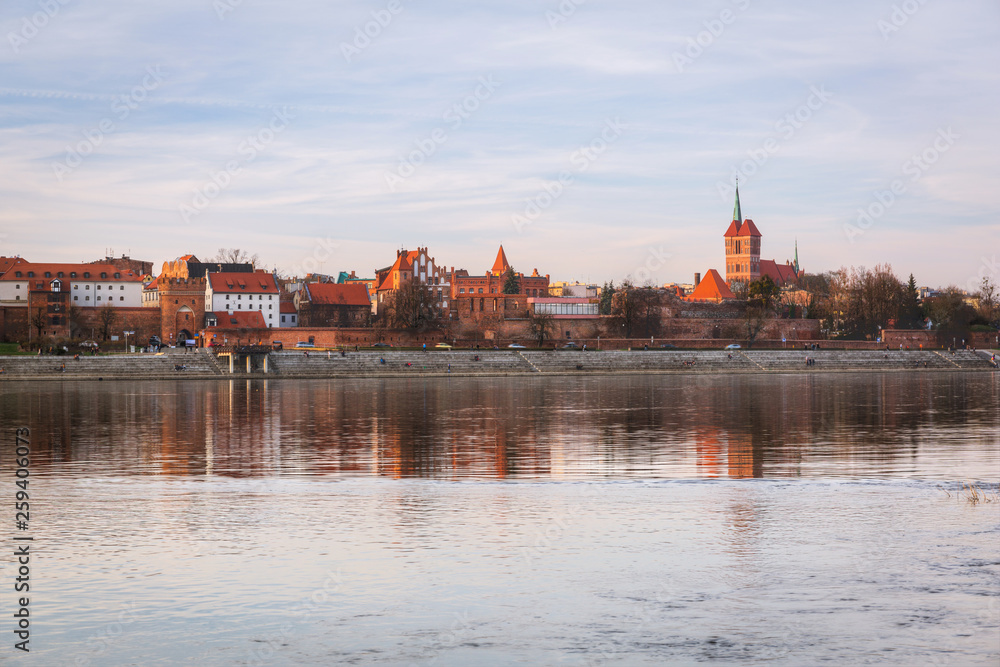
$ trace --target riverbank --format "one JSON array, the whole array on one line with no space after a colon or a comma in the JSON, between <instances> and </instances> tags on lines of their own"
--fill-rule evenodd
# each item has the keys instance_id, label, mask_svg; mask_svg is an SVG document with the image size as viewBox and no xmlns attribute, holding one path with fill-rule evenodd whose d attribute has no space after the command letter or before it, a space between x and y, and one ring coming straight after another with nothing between
<instances>
[{"instance_id":1,"label":"riverbank","mask_svg":"<svg viewBox=\"0 0 1000 667\"><path fill-rule=\"evenodd\" d=\"M80 380L167 379L394 377L451 375L470 376L616 374L698 374L875 372L994 371L989 351L948 351L736 350L532 351L527 350L375 351L349 352L293 351L275 352L267 355L267 371L229 373L228 365L206 350L189 351L175 350L160 354L111 355L94 357L42 356L0 356L0 383L28 379Z\"/></svg>"}]
</instances>

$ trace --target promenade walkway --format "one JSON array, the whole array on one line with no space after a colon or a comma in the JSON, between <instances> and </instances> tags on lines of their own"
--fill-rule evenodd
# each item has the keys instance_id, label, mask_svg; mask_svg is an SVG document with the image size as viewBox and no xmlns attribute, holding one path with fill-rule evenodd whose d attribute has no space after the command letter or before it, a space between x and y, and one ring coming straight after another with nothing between
<instances>
[{"instance_id":1,"label":"promenade walkway","mask_svg":"<svg viewBox=\"0 0 1000 667\"><path fill-rule=\"evenodd\" d=\"M268 373L231 373L207 349L190 352L175 350L159 355L110 355L75 359L71 356L0 356L0 382L31 378L56 379L159 379L246 377L277 378L388 377L418 375L448 375L479 376L674 373L699 374L866 372L994 371L988 352L948 351L740 350L531 351L527 350L460 350L444 351L347 351L285 351L268 354Z\"/></svg>"}]
</instances>

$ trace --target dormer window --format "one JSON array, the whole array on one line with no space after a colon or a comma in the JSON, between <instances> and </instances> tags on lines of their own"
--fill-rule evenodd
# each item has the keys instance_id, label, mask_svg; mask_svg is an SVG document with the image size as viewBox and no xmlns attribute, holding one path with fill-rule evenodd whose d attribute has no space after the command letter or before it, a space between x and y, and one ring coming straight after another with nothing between
<instances>
[{"instance_id":1,"label":"dormer window","mask_svg":"<svg viewBox=\"0 0 1000 667\"><path fill-rule=\"evenodd\" d=\"M22 273L20 271L16 271L15 273L15 277L19 278L22 277Z\"/></svg>"},{"instance_id":2,"label":"dormer window","mask_svg":"<svg viewBox=\"0 0 1000 667\"><path fill-rule=\"evenodd\" d=\"M77 277L77 273L75 272L71 272L70 275L71 279L75 279Z\"/></svg>"},{"instance_id":3,"label":"dormer window","mask_svg":"<svg viewBox=\"0 0 1000 667\"><path fill-rule=\"evenodd\" d=\"M117 272L113 274L115 279L119 279L121 278L121 274Z\"/></svg>"},{"instance_id":4,"label":"dormer window","mask_svg":"<svg viewBox=\"0 0 1000 667\"><path fill-rule=\"evenodd\" d=\"M54 292L60 292L61 290L61 282L58 280L53 280L50 284L51 291Z\"/></svg>"},{"instance_id":5,"label":"dormer window","mask_svg":"<svg viewBox=\"0 0 1000 667\"><path fill-rule=\"evenodd\" d=\"M51 278L51 272L47 271L45 272L44 273L44 277L47 278Z\"/></svg>"},{"instance_id":6,"label":"dormer window","mask_svg":"<svg viewBox=\"0 0 1000 667\"><path fill-rule=\"evenodd\" d=\"M28 271L27 273L27 277L32 278L30 277L34 277L34 272L32 271Z\"/></svg>"},{"instance_id":7,"label":"dormer window","mask_svg":"<svg viewBox=\"0 0 1000 667\"><path fill-rule=\"evenodd\" d=\"M83 275L84 278L90 278L90 273L88 272L84 272Z\"/></svg>"},{"instance_id":8,"label":"dormer window","mask_svg":"<svg viewBox=\"0 0 1000 667\"><path fill-rule=\"evenodd\" d=\"M102 279L106 279L107 275L107 273L106 272L102 272L101 271L100 276Z\"/></svg>"}]
</instances>

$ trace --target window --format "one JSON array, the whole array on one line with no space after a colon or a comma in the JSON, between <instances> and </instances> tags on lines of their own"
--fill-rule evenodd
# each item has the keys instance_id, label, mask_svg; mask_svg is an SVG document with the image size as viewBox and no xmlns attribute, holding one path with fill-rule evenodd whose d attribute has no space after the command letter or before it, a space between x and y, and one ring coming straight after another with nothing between
<instances>
[{"instance_id":1,"label":"window","mask_svg":"<svg viewBox=\"0 0 1000 667\"><path fill-rule=\"evenodd\" d=\"M100 296L99 295L96 299L97 301L101 301L102 297Z\"/></svg>"},{"instance_id":2,"label":"window","mask_svg":"<svg viewBox=\"0 0 1000 667\"><path fill-rule=\"evenodd\" d=\"M96 287L97 290L99 290L103 287L102 286L98 284Z\"/></svg>"},{"instance_id":3,"label":"window","mask_svg":"<svg viewBox=\"0 0 1000 667\"><path fill-rule=\"evenodd\" d=\"M27 277L32 278L30 277L34 277L34 272L32 271L28 271L27 273Z\"/></svg>"},{"instance_id":4,"label":"window","mask_svg":"<svg viewBox=\"0 0 1000 667\"><path fill-rule=\"evenodd\" d=\"M20 297L18 294L15 299L16 301L20 301Z\"/></svg>"},{"instance_id":5,"label":"window","mask_svg":"<svg viewBox=\"0 0 1000 667\"><path fill-rule=\"evenodd\" d=\"M281 316L281 321L282 323L286 322L286 316L284 315Z\"/></svg>"},{"instance_id":6,"label":"window","mask_svg":"<svg viewBox=\"0 0 1000 667\"><path fill-rule=\"evenodd\" d=\"M483 292L483 288L479 288L478 291L479 294L482 294Z\"/></svg>"},{"instance_id":7,"label":"window","mask_svg":"<svg viewBox=\"0 0 1000 667\"><path fill-rule=\"evenodd\" d=\"M19 278L22 277L22 273L20 271L16 271L15 273L15 277Z\"/></svg>"},{"instance_id":8,"label":"window","mask_svg":"<svg viewBox=\"0 0 1000 667\"><path fill-rule=\"evenodd\" d=\"M85 286L86 291L87 290L90 290L90 286L89 284Z\"/></svg>"},{"instance_id":9,"label":"window","mask_svg":"<svg viewBox=\"0 0 1000 667\"><path fill-rule=\"evenodd\" d=\"M74 298L74 301L77 301L79 297L77 296L72 297Z\"/></svg>"},{"instance_id":10,"label":"window","mask_svg":"<svg viewBox=\"0 0 1000 667\"><path fill-rule=\"evenodd\" d=\"M121 274L117 272L113 274L115 279L119 279L121 278Z\"/></svg>"},{"instance_id":11,"label":"window","mask_svg":"<svg viewBox=\"0 0 1000 667\"><path fill-rule=\"evenodd\" d=\"M51 278L51 272L47 271L45 272L44 273L44 277L47 278Z\"/></svg>"},{"instance_id":12,"label":"window","mask_svg":"<svg viewBox=\"0 0 1000 667\"><path fill-rule=\"evenodd\" d=\"M102 272L101 271L100 276L102 279L106 279L107 275L107 273L106 272Z\"/></svg>"},{"instance_id":13,"label":"window","mask_svg":"<svg viewBox=\"0 0 1000 667\"><path fill-rule=\"evenodd\" d=\"M460 294L464 294L465 292L465 288L460 288L459 291Z\"/></svg>"},{"instance_id":14,"label":"window","mask_svg":"<svg viewBox=\"0 0 1000 667\"><path fill-rule=\"evenodd\" d=\"M19 283L15 285L16 289L20 289L21 287L21 286Z\"/></svg>"},{"instance_id":15,"label":"window","mask_svg":"<svg viewBox=\"0 0 1000 667\"><path fill-rule=\"evenodd\" d=\"M120 290L124 290L124 285L121 285L120 288Z\"/></svg>"},{"instance_id":16,"label":"window","mask_svg":"<svg viewBox=\"0 0 1000 667\"><path fill-rule=\"evenodd\" d=\"M119 297L120 301L124 301L124 297L122 296Z\"/></svg>"},{"instance_id":17,"label":"window","mask_svg":"<svg viewBox=\"0 0 1000 667\"><path fill-rule=\"evenodd\" d=\"M88 272L84 272L83 277L86 278L90 278L90 273Z\"/></svg>"},{"instance_id":18,"label":"window","mask_svg":"<svg viewBox=\"0 0 1000 667\"><path fill-rule=\"evenodd\" d=\"M89 295L85 297L85 301L89 301L90 300L90 296Z\"/></svg>"},{"instance_id":19,"label":"window","mask_svg":"<svg viewBox=\"0 0 1000 667\"><path fill-rule=\"evenodd\" d=\"M230 300L230 296L231 295L227 294L226 293L225 300Z\"/></svg>"},{"instance_id":20,"label":"window","mask_svg":"<svg viewBox=\"0 0 1000 667\"><path fill-rule=\"evenodd\" d=\"M75 272L71 272L70 275L71 279L75 279L77 277L77 273L74 271Z\"/></svg>"}]
</instances>

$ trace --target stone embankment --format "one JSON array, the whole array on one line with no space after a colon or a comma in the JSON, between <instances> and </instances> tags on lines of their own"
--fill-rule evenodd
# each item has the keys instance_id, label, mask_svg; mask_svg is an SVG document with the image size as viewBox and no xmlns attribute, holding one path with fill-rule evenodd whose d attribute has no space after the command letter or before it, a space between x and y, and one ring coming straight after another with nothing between
<instances>
[{"instance_id":1,"label":"stone embankment","mask_svg":"<svg viewBox=\"0 0 1000 667\"><path fill-rule=\"evenodd\" d=\"M268 373L233 373L206 350L187 352L175 350L163 354L115 355L94 357L14 356L0 357L0 383L26 379L67 379L108 380L249 378L400 377L419 375L501 376L664 373L706 374L897 371L923 372L944 371L994 371L988 351L857 351L835 350L797 351L760 350L538 351L461 349L449 351L368 351L358 352L292 351L268 354Z\"/></svg>"}]
</instances>

